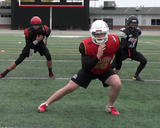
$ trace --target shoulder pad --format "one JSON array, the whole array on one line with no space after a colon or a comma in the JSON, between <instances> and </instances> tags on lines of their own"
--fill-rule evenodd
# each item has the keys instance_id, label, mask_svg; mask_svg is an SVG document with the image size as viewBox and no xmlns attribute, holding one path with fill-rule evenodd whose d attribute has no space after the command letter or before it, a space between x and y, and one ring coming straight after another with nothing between
<instances>
[{"instance_id":1,"label":"shoulder pad","mask_svg":"<svg viewBox=\"0 0 160 128\"><path fill-rule=\"evenodd\" d=\"M141 29L139 28L136 29L140 32L141 32Z\"/></svg>"},{"instance_id":2,"label":"shoulder pad","mask_svg":"<svg viewBox=\"0 0 160 128\"><path fill-rule=\"evenodd\" d=\"M127 38L127 36L125 32L121 31L118 33L118 34L119 37L123 38Z\"/></svg>"},{"instance_id":3,"label":"shoulder pad","mask_svg":"<svg viewBox=\"0 0 160 128\"><path fill-rule=\"evenodd\" d=\"M44 25L44 28L47 33L49 32L49 27L46 25Z\"/></svg>"},{"instance_id":4,"label":"shoulder pad","mask_svg":"<svg viewBox=\"0 0 160 128\"><path fill-rule=\"evenodd\" d=\"M29 35L29 33L27 27L24 31L24 34L27 38Z\"/></svg>"},{"instance_id":5,"label":"shoulder pad","mask_svg":"<svg viewBox=\"0 0 160 128\"><path fill-rule=\"evenodd\" d=\"M120 31L124 31L125 29L126 28L121 28Z\"/></svg>"},{"instance_id":6,"label":"shoulder pad","mask_svg":"<svg viewBox=\"0 0 160 128\"><path fill-rule=\"evenodd\" d=\"M137 30L141 30L140 31L142 30L138 27L137 26Z\"/></svg>"}]
</instances>

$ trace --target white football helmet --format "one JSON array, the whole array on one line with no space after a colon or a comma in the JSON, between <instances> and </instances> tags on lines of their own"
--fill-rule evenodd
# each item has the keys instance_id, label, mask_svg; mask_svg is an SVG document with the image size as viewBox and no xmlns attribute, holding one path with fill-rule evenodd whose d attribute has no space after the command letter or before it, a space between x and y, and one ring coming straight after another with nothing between
<instances>
[{"instance_id":1,"label":"white football helmet","mask_svg":"<svg viewBox=\"0 0 160 128\"><path fill-rule=\"evenodd\" d=\"M93 22L90 29L91 36L92 40L95 44L99 45L106 42L108 40L109 28L107 24L108 23L106 23L102 20L97 20ZM97 36L99 35L104 35L102 36Z\"/></svg>"}]
</instances>

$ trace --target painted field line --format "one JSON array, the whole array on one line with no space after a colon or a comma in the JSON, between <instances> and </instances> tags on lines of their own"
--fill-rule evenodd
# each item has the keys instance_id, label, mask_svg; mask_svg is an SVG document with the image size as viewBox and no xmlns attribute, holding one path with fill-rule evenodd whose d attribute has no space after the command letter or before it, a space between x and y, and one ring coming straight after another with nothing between
<instances>
[{"instance_id":1,"label":"painted field line","mask_svg":"<svg viewBox=\"0 0 160 128\"><path fill-rule=\"evenodd\" d=\"M53 62L72 62L70 63L75 62L81 62L81 60L54 60L53 58ZM38 60L34 59L36 60L32 59L27 59L23 61L37 62L46 61L45 59L43 60L36 59ZM0 59L0 62L9 62L16 61L14 59ZM150 61L147 63L150 63L153 64L151 63L156 64L160 64L160 61ZM132 61L125 61L122 63L138 63L140 62Z\"/></svg>"},{"instance_id":2,"label":"painted field line","mask_svg":"<svg viewBox=\"0 0 160 128\"><path fill-rule=\"evenodd\" d=\"M73 35L75 36L69 35L51 35L51 37L62 38L76 38L89 37L87 36L81 36Z\"/></svg>"},{"instance_id":3,"label":"painted field line","mask_svg":"<svg viewBox=\"0 0 160 128\"><path fill-rule=\"evenodd\" d=\"M2 78L1 80L5 79L12 80L47 80L51 78L45 77L4 77L6 78ZM144 79L145 82L160 82L160 80L156 79ZM69 80L72 78L67 78L60 77L56 78L56 80ZM134 81L131 79L120 79L123 81Z\"/></svg>"}]
</instances>

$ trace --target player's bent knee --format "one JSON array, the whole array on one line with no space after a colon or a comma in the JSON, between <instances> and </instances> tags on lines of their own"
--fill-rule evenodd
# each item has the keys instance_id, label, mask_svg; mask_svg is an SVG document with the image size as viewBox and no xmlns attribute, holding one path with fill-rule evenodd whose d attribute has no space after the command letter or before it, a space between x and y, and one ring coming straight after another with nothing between
<instances>
[{"instance_id":1,"label":"player's bent knee","mask_svg":"<svg viewBox=\"0 0 160 128\"><path fill-rule=\"evenodd\" d=\"M147 59L145 59L140 63L145 66L147 63Z\"/></svg>"},{"instance_id":2,"label":"player's bent knee","mask_svg":"<svg viewBox=\"0 0 160 128\"><path fill-rule=\"evenodd\" d=\"M51 59L51 55L50 55L46 57L47 61L51 61L52 57Z\"/></svg>"},{"instance_id":3,"label":"player's bent knee","mask_svg":"<svg viewBox=\"0 0 160 128\"><path fill-rule=\"evenodd\" d=\"M112 75L106 82L106 83L115 88L121 88L122 84L121 85L121 81L118 75L116 74Z\"/></svg>"},{"instance_id":4,"label":"player's bent knee","mask_svg":"<svg viewBox=\"0 0 160 128\"><path fill-rule=\"evenodd\" d=\"M47 60L47 61L51 61L52 60L51 55L50 53L46 53L45 56Z\"/></svg>"},{"instance_id":5,"label":"player's bent knee","mask_svg":"<svg viewBox=\"0 0 160 128\"><path fill-rule=\"evenodd\" d=\"M112 84L111 86L114 88L118 88L117 89L121 88L122 85L120 80L115 80Z\"/></svg>"},{"instance_id":6,"label":"player's bent knee","mask_svg":"<svg viewBox=\"0 0 160 128\"><path fill-rule=\"evenodd\" d=\"M23 62L23 60L27 57L25 55L21 54L15 62L16 65L18 65Z\"/></svg>"},{"instance_id":7,"label":"player's bent knee","mask_svg":"<svg viewBox=\"0 0 160 128\"><path fill-rule=\"evenodd\" d=\"M118 78L114 80L113 85L115 88L121 88L122 84L120 78L118 76Z\"/></svg>"},{"instance_id":8,"label":"player's bent knee","mask_svg":"<svg viewBox=\"0 0 160 128\"><path fill-rule=\"evenodd\" d=\"M147 60L145 60L144 63L145 66L147 64Z\"/></svg>"}]
</instances>

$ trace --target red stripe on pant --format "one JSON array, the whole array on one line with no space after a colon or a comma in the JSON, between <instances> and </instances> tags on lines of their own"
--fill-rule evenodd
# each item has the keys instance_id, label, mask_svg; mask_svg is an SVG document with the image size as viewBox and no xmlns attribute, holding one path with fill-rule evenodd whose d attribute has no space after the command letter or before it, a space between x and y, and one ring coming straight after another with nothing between
<instances>
[{"instance_id":1,"label":"red stripe on pant","mask_svg":"<svg viewBox=\"0 0 160 128\"><path fill-rule=\"evenodd\" d=\"M131 52L129 48L128 51L129 57L131 57Z\"/></svg>"}]
</instances>

